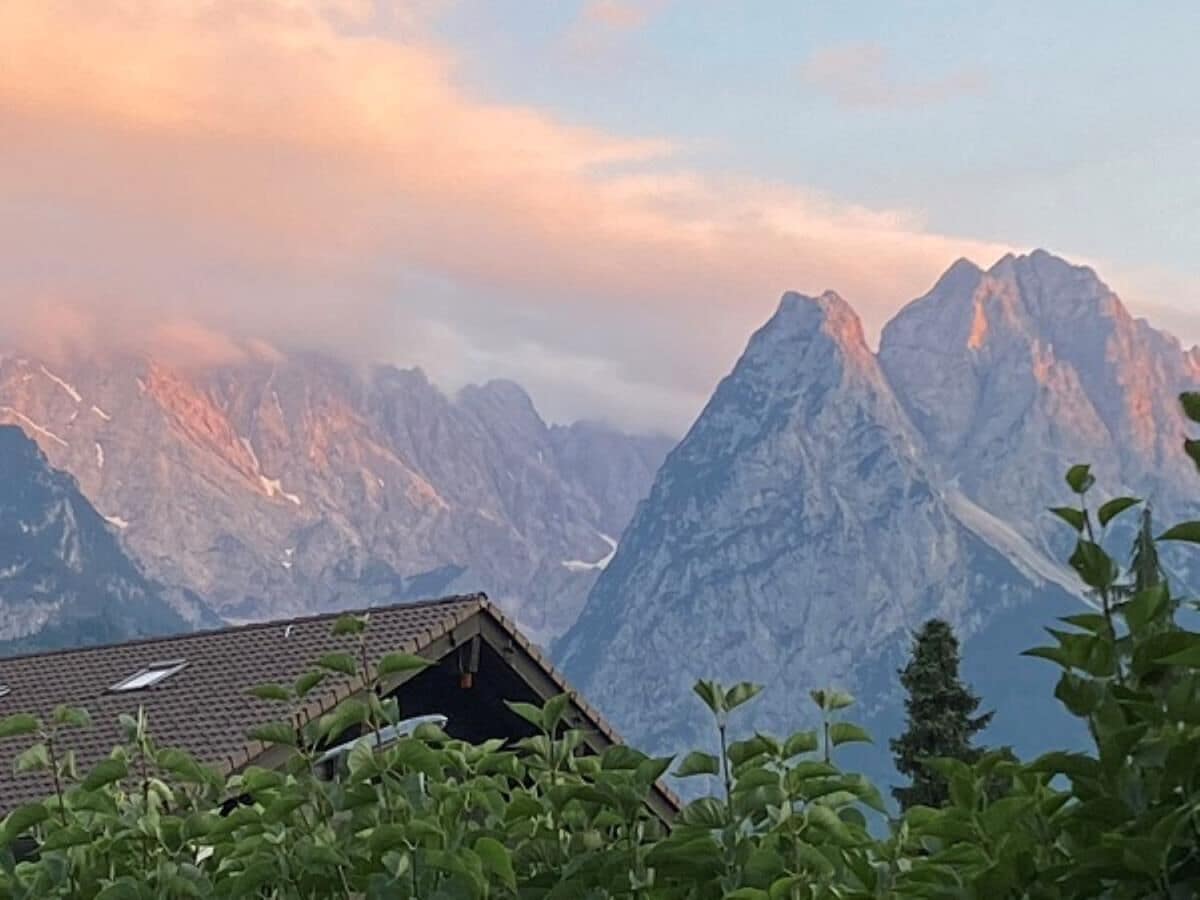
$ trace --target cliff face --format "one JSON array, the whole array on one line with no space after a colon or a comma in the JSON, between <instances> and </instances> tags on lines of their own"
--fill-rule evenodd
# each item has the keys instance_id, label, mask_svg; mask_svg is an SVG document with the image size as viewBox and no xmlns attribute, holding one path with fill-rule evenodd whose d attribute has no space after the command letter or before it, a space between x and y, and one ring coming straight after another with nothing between
<instances>
[{"instance_id":1,"label":"cliff face","mask_svg":"<svg viewBox=\"0 0 1200 900\"><path fill-rule=\"evenodd\" d=\"M75 475L83 491L116 526L130 551L156 580L200 594L223 618L238 620L395 600L454 590L486 590L539 639L547 641L568 627L666 449L662 440L630 437L604 427L550 428L518 385L499 381L467 389L454 399L441 393L419 371L377 367L363 373L323 357L263 352L234 365L195 372L149 357L94 357L54 365L22 356L0 359L0 420L19 425L38 441L53 463ZM622 491L587 461L610 456L622 460Z\"/></svg>"},{"instance_id":2,"label":"cliff face","mask_svg":"<svg viewBox=\"0 0 1200 900\"><path fill-rule=\"evenodd\" d=\"M1149 498L1163 517L1185 516L1195 503L1195 493L1184 490L1193 477L1180 450L1186 430L1177 399L1179 392L1200 383L1193 352L1186 352L1176 339L1132 318L1120 300L1092 271L1039 251L1025 257L1006 257L985 272L964 261L952 268L929 294L906 307L883 331L879 361L930 450L930 461L987 510L1005 518L1036 543L1061 550L1061 533L1048 517L1033 515L1060 495L1064 467L1081 460L1094 462L1100 484L1112 493L1134 493Z\"/></svg>"},{"instance_id":3,"label":"cliff face","mask_svg":"<svg viewBox=\"0 0 1200 900\"><path fill-rule=\"evenodd\" d=\"M15 427L0 426L0 541L0 654L71 644L96 643L185 630L189 626L180 611L172 606L161 587L150 581L123 552L111 526L93 509L69 475L51 468L36 444ZM204 620L205 610L194 598L174 597L175 605L188 610L194 620Z\"/></svg>"}]
</instances>

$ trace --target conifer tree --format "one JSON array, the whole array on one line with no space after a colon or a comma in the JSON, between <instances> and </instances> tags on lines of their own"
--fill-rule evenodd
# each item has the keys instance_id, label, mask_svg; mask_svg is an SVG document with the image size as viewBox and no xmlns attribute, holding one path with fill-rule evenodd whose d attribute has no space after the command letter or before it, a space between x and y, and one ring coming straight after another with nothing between
<instances>
[{"instance_id":1,"label":"conifer tree","mask_svg":"<svg viewBox=\"0 0 1200 900\"><path fill-rule=\"evenodd\" d=\"M1161 585L1164 579L1153 532L1151 508L1148 506L1143 509L1141 525L1134 546L1131 567L1133 578L1133 594Z\"/></svg>"},{"instance_id":2,"label":"conifer tree","mask_svg":"<svg viewBox=\"0 0 1200 900\"><path fill-rule=\"evenodd\" d=\"M953 758L969 763L979 758L983 751L973 745L972 737L990 723L992 713L976 715L981 700L959 678L959 645L950 625L943 620L934 619L925 623L915 638L910 662L898 673L906 692L907 729L903 734L889 742L898 771L910 779L911 785L893 789L893 794L903 810L918 805L942 808L949 801L949 790L945 780L922 761L933 758Z\"/></svg>"}]
</instances>

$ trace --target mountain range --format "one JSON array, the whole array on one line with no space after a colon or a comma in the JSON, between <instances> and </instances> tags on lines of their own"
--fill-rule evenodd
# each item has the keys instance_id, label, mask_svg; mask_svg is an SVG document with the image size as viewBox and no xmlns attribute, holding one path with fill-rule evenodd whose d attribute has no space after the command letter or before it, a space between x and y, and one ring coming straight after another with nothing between
<instances>
[{"instance_id":1,"label":"mountain range","mask_svg":"<svg viewBox=\"0 0 1200 900\"><path fill-rule=\"evenodd\" d=\"M97 353L43 359L14 348L0 357L0 417L38 442L40 454L10 428L2 448L26 482L55 486L36 503L5 507L2 525L22 533L0 552L1 640L33 646L178 628L484 589L557 658L575 684L640 746L665 753L706 743L705 719L689 688L696 678L751 679L767 687L740 725L783 733L811 722L808 690L833 684L858 695L855 711L881 739L856 761L876 776L888 776L884 740L902 725L896 677L914 630L932 615L948 619L963 640L964 671L996 715L986 739L1027 753L1073 742L1052 695L1053 668L1019 653L1041 642L1042 627L1093 602L1065 561L1073 535L1045 509L1070 501L1062 474L1076 462L1094 464L1098 498L1128 493L1148 498L1161 523L1200 516L1200 485L1181 449L1185 430L1176 395L1200 384L1200 353L1133 316L1092 270L1039 251L1001 259L987 270L962 259L887 324L874 351L853 308L836 294L785 294L682 441L627 434L596 423L547 425L519 385L499 380L446 395L416 369L354 365L246 341L237 360L197 367L152 355ZM1163 558L1179 584L1200 587L1200 573L1169 552ZM1118 523L1107 538L1118 551L1129 542L1131 527ZM55 575L29 581L33 561ZM20 529L43 521L36 542ZM80 589L92 571L100 588Z\"/></svg>"},{"instance_id":2,"label":"mountain range","mask_svg":"<svg viewBox=\"0 0 1200 900\"><path fill-rule=\"evenodd\" d=\"M14 352L0 358L0 421L17 425L38 441L52 465L71 474L149 577L174 590L172 596L195 596L228 622L483 589L511 612L531 635L546 643L571 623L672 441L657 436L629 436L595 422L553 427L542 420L526 393L512 382L494 381L447 397L419 371L380 366L359 369L313 353L284 354L259 344L246 344L244 357L218 366L188 367L155 356L94 353L52 361ZM183 603L177 611L196 624L195 605Z\"/></svg>"},{"instance_id":3,"label":"mountain range","mask_svg":"<svg viewBox=\"0 0 1200 900\"><path fill-rule=\"evenodd\" d=\"M895 674L921 621L936 616L949 620L964 642L965 672L997 715L987 739L1028 752L1073 739L1052 697L1053 667L1018 654L1042 642L1041 627L1091 602L1065 561L1072 534L1045 509L1072 501L1062 477L1072 463L1093 462L1101 491L1146 496L1164 521L1198 512L1200 485L1183 452L1184 424L1176 395L1200 384L1200 354L1133 317L1092 271L1039 251L1026 256L1006 256L986 271L965 260L955 264L928 294L910 303L884 328L878 353L871 352L853 309L836 294L785 294L775 315L756 334L683 441L670 453L577 622L555 648L568 675L617 725L653 751L676 751L705 743L707 726L689 687L697 678L755 681L767 686L743 725L784 734L810 720L808 691L829 685L847 689L860 698L855 714L885 738L902 724ZM877 775L886 771L882 741L863 763ZM1172 572L1188 583L1196 581L1181 560L1171 558ZM1109 538L1119 550L1128 537L1118 529Z\"/></svg>"}]
</instances>

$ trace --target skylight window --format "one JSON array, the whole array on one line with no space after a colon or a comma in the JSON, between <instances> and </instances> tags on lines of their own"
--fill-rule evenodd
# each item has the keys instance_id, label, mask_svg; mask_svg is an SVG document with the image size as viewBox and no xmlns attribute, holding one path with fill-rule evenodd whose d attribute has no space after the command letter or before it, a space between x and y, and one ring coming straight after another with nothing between
<instances>
[{"instance_id":1,"label":"skylight window","mask_svg":"<svg viewBox=\"0 0 1200 900\"><path fill-rule=\"evenodd\" d=\"M187 663L184 659L153 663L113 686L110 690L120 692L143 690L155 686L186 667Z\"/></svg>"}]
</instances>

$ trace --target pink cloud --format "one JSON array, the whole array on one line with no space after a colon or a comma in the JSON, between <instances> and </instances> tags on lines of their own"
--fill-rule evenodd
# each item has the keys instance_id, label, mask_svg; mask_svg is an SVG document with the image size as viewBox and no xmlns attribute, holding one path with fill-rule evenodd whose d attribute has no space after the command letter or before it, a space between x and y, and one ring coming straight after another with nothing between
<instances>
[{"instance_id":1,"label":"pink cloud","mask_svg":"<svg viewBox=\"0 0 1200 900\"><path fill-rule=\"evenodd\" d=\"M801 65L801 74L805 82L829 96L843 106L867 108L924 106L939 103L959 97L981 93L987 87L987 79L981 72L971 69L961 69L936 78L918 81L904 80L894 73L889 50L879 44L865 42L838 45L816 51Z\"/></svg>"},{"instance_id":2,"label":"pink cloud","mask_svg":"<svg viewBox=\"0 0 1200 900\"><path fill-rule=\"evenodd\" d=\"M916 215L854 207L798 188L750 178L701 174L675 163L672 143L653 137L630 137L565 123L533 108L481 98L458 86L454 52L427 39L385 40L358 27L379 9L353 0L218 0L188 5L62 0L12 0L0 6L0 234L8 260L0 270L0 327L23 321L31 298L52 296L103 318L105 337L151 335L161 323L194 322L202 331L261 336L279 345L316 346L367 357L423 362L446 383L477 376L479 359L520 370L550 412L609 415L633 424L684 423L785 289L837 289L859 306L873 331L898 303L923 291L949 261L961 255L990 259L1006 248L931 232ZM610 390L586 392L592 372L630 388L620 402ZM426 337L454 333L456 352L431 354ZM536 348L548 362L539 381ZM561 373L575 359L578 378Z\"/></svg>"}]
</instances>

